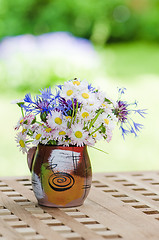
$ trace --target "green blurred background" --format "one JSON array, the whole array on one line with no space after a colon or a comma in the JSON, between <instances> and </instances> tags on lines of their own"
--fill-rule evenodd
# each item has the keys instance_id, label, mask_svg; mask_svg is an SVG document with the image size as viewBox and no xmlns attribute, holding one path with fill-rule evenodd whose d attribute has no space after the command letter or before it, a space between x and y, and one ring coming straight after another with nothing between
<instances>
[{"instance_id":1,"label":"green blurred background","mask_svg":"<svg viewBox=\"0 0 159 240\"><path fill-rule=\"evenodd\" d=\"M127 87L126 95L129 101L138 100L139 107L148 109L146 118L139 121L144 124L144 128L141 133L137 138L130 136L123 140L121 134L116 127L112 140L109 144L103 141L96 144L96 147L106 151L108 155L105 154L92 148L88 149L92 164L93 171L118 171L151 170L158 169L158 157L159 153L158 140L159 133L158 122L159 115L158 111L159 99L159 13L159 0L82 0L78 1L70 0L0 0L0 122L0 133L1 137L0 152L0 159L1 163L0 172L0 176L11 175L22 175L29 174L26 161L26 155L23 155L16 146L14 127L20 116L19 108L15 105L10 104L12 100L23 98L26 93L30 92L33 94L38 93L39 89L50 86L54 87L58 83L60 83L75 77L89 81L106 92L110 96L116 100L117 94L117 87Z\"/></svg>"}]
</instances>

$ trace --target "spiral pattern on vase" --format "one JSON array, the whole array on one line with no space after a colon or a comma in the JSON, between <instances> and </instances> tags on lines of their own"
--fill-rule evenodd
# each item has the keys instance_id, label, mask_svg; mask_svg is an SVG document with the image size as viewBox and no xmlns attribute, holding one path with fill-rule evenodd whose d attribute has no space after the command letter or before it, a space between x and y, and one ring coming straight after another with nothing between
<instances>
[{"instance_id":1,"label":"spiral pattern on vase","mask_svg":"<svg viewBox=\"0 0 159 240\"><path fill-rule=\"evenodd\" d=\"M74 178L70 174L63 172L57 172L59 173L55 173L50 176L48 180L49 185L53 190L58 191L65 191L69 189L73 186L75 182Z\"/></svg>"}]
</instances>

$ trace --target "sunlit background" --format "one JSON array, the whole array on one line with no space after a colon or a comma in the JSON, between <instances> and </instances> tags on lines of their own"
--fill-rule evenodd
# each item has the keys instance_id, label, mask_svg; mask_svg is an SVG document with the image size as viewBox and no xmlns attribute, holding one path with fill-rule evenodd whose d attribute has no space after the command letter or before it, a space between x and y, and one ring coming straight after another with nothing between
<instances>
[{"instance_id":1,"label":"sunlit background","mask_svg":"<svg viewBox=\"0 0 159 240\"><path fill-rule=\"evenodd\" d=\"M89 154L94 172L103 171L119 171L152 170L158 169L159 143L159 129L158 125L159 113L158 109L159 103L159 6L158 0L86 0L77 1L73 0L0 0L0 138L0 175L24 175L29 174L25 156L20 152L16 145L14 127L20 116L19 107L10 103L15 99L22 99L26 93L38 94L39 89L58 84L75 77L86 80L105 91L110 96L115 99L117 95L117 87L126 87L126 98L131 101L137 100L141 108L147 108L148 113L145 119L141 119L140 123L144 124L144 128L137 138L130 136L124 141L121 136L121 132L116 127L111 143L101 141L95 145L110 154L105 154L92 148L88 148Z\"/></svg>"}]
</instances>

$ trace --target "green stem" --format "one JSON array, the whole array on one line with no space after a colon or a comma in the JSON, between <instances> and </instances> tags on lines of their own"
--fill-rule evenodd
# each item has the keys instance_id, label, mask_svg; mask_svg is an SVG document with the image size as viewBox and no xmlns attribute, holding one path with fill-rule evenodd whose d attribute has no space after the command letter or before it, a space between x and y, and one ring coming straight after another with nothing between
<instances>
[{"instance_id":1,"label":"green stem","mask_svg":"<svg viewBox=\"0 0 159 240\"><path fill-rule=\"evenodd\" d=\"M72 99L73 111L71 121L71 123L70 126L72 123L75 110L73 98Z\"/></svg>"},{"instance_id":2,"label":"green stem","mask_svg":"<svg viewBox=\"0 0 159 240\"><path fill-rule=\"evenodd\" d=\"M27 141L26 142L26 143L33 142L33 140L29 140Z\"/></svg>"},{"instance_id":3,"label":"green stem","mask_svg":"<svg viewBox=\"0 0 159 240\"><path fill-rule=\"evenodd\" d=\"M101 113L105 110L102 109L101 108L97 114L94 119L93 118L90 124L89 129L90 131L90 129L96 121Z\"/></svg>"},{"instance_id":4,"label":"green stem","mask_svg":"<svg viewBox=\"0 0 159 240\"><path fill-rule=\"evenodd\" d=\"M32 135L33 135L33 131L29 129L29 130L31 134Z\"/></svg>"},{"instance_id":5,"label":"green stem","mask_svg":"<svg viewBox=\"0 0 159 240\"><path fill-rule=\"evenodd\" d=\"M101 124L100 127L99 127L90 134L90 137L92 135L103 127L102 126Z\"/></svg>"},{"instance_id":6,"label":"green stem","mask_svg":"<svg viewBox=\"0 0 159 240\"><path fill-rule=\"evenodd\" d=\"M78 109L78 103L77 101L75 112L75 116L73 122L74 123L75 122Z\"/></svg>"},{"instance_id":7,"label":"green stem","mask_svg":"<svg viewBox=\"0 0 159 240\"><path fill-rule=\"evenodd\" d=\"M43 124L41 122L37 121L35 122L42 126ZM46 128L47 128L47 127L46 126Z\"/></svg>"},{"instance_id":8,"label":"green stem","mask_svg":"<svg viewBox=\"0 0 159 240\"><path fill-rule=\"evenodd\" d=\"M24 112L22 107L20 107L21 109L22 115L24 119Z\"/></svg>"},{"instance_id":9,"label":"green stem","mask_svg":"<svg viewBox=\"0 0 159 240\"><path fill-rule=\"evenodd\" d=\"M105 151L92 146L88 146L93 148L106 154L110 154L106 152Z\"/></svg>"}]
</instances>

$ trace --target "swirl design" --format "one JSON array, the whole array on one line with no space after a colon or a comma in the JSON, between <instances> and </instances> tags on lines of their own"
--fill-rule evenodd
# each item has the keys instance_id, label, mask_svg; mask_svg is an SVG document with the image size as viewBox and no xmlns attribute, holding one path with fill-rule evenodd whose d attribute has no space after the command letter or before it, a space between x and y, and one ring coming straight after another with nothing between
<instances>
[{"instance_id":1,"label":"swirl design","mask_svg":"<svg viewBox=\"0 0 159 240\"><path fill-rule=\"evenodd\" d=\"M69 189L73 186L75 182L74 178L70 174L63 172L57 172L59 173L55 173L50 176L48 180L49 185L53 190L58 191L65 191Z\"/></svg>"}]
</instances>

